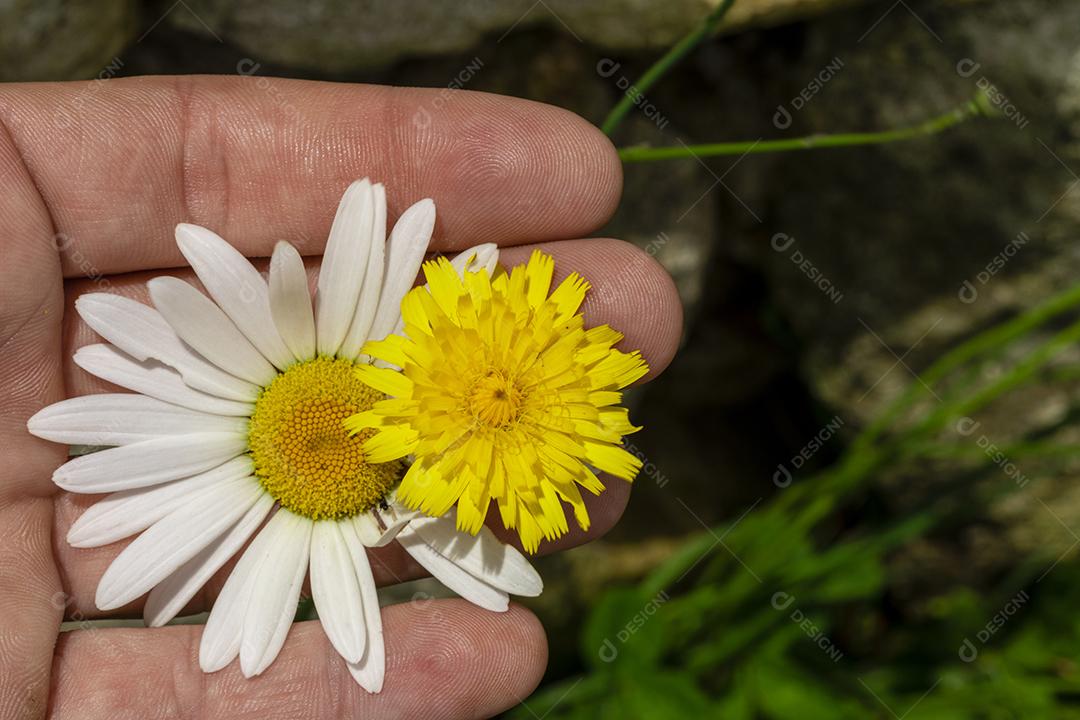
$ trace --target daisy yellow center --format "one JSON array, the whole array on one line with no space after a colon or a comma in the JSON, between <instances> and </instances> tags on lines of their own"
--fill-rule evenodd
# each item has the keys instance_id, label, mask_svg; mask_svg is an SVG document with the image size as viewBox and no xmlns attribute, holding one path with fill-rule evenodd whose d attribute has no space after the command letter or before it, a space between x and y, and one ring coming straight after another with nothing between
<instances>
[{"instance_id":1,"label":"daisy yellow center","mask_svg":"<svg viewBox=\"0 0 1080 720\"><path fill-rule=\"evenodd\" d=\"M268 493L290 511L315 520L348 517L365 511L380 502L400 478L403 468L401 461L368 463L362 445L371 432L349 436L342 421L352 414L369 409L386 396L359 381L351 361L321 357L290 367L267 386L257 401L250 421L249 446L257 477Z\"/></svg>"}]
</instances>

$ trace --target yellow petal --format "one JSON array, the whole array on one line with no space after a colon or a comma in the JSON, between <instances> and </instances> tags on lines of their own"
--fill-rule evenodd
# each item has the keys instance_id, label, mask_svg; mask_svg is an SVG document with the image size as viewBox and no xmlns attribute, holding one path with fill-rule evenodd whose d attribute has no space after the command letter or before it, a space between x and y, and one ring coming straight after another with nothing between
<instances>
[{"instance_id":1,"label":"yellow petal","mask_svg":"<svg viewBox=\"0 0 1080 720\"><path fill-rule=\"evenodd\" d=\"M413 382L405 375L399 371L388 368L380 368L369 365L357 366L355 371L362 382L371 387L392 396L407 397L412 393Z\"/></svg>"}]
</instances>

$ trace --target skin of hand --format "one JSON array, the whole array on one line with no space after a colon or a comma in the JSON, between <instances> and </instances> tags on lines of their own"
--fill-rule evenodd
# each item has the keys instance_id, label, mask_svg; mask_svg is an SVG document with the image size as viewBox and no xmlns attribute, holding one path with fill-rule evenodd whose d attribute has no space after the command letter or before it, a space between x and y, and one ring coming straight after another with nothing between
<instances>
[{"instance_id":1,"label":"skin of hand","mask_svg":"<svg viewBox=\"0 0 1080 720\"><path fill-rule=\"evenodd\" d=\"M66 448L28 435L25 420L42 407L71 396L117 389L83 372L70 359L75 348L99 341L73 310L74 298L91 290L118 293L149 302L144 281L162 273L193 279L173 241L173 227L183 220L212 228L250 257L266 259L279 238L296 243L315 273L339 195L350 181L366 175L387 185L391 221L412 201L431 196L438 210L433 249L448 251L491 240L505 247L501 262L516 265L536 246L555 256L558 279L578 269L593 285L583 309L588 325L608 323L626 335L621 349L641 349L655 376L672 358L681 332L681 309L672 280L649 255L619 240L586 238L610 218L621 194L621 167L613 147L597 129L565 109L489 94L240 77L149 77L78 83L11 84L0 88L0 495L0 718L226 718L365 717L469 718L490 716L521 701L537 686L547 661L546 639L536 616L516 604L505 614L491 613L459 600L418 600L384 609L388 672L382 693L370 696L354 683L316 621L295 624L280 657L262 676L246 681L236 665L206 676L197 663L201 626L185 625L156 629L83 627L59 634L60 621L103 618L92 602L97 580L125 542L94 549L71 549L64 539L72 521L97 498L60 492L50 475L67 457ZM593 528L544 545L543 552L571 547L603 534L622 514L630 484L607 478L608 490L590 504ZM383 584L416 577L420 571L394 543L372 556L377 580ZM230 562L184 612L206 610L231 568ZM140 617L141 600L110 615Z\"/></svg>"}]
</instances>

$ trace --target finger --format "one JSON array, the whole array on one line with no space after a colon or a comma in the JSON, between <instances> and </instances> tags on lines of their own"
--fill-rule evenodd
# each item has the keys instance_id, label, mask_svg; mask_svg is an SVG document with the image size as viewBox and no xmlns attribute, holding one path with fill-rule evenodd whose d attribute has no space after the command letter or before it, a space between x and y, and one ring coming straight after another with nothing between
<instances>
[{"instance_id":1,"label":"finger","mask_svg":"<svg viewBox=\"0 0 1080 720\"><path fill-rule=\"evenodd\" d=\"M610 142L597 129L569 111L529 101L468 91L453 92L247 77L143 78L87 83L11 85L0 88L0 120L7 125L48 206L60 237L66 276L85 276L175 266L182 262L171 235L176 222L190 222L210 227L252 256L269 255L276 239L297 240L304 255L321 252L340 195L350 181L366 175L387 185L391 219L414 201L431 196L438 206L435 245L448 249L492 240L505 244L583 236L603 224L613 211L621 191L621 166Z\"/></svg>"},{"instance_id":2,"label":"finger","mask_svg":"<svg viewBox=\"0 0 1080 720\"><path fill-rule=\"evenodd\" d=\"M540 249L555 258L554 286L574 270L584 275L592 286L582 306L587 327L608 323L626 336L618 346L625 351L640 350L649 365L648 381L665 369L675 354L682 331L682 310L677 291L669 275L650 255L630 244L612 239L590 239L546 243L502 250L500 262L507 267L523 263L534 249ZM102 341L74 310L74 302L80 295L91 292L110 292L151 304L145 282L166 273L200 285L192 270L181 268L160 272L143 272L91 280L73 280L66 283L66 305L64 313L64 379L69 397L102 392L116 392L122 390L85 372L71 360L77 348ZM307 261L310 286L314 289L318 268L318 259ZM266 263L257 261L256 265L265 270Z\"/></svg>"},{"instance_id":3,"label":"finger","mask_svg":"<svg viewBox=\"0 0 1080 720\"><path fill-rule=\"evenodd\" d=\"M489 717L519 703L532 692L543 674L547 656L545 635L535 616L517 605L505 613L492 613L456 600L417 602L383 608L383 619L387 642L387 668L384 689L377 695L368 694L353 681L344 663L333 650L316 622L295 623L278 658L263 675L245 680L235 663L216 673L204 675L198 665L199 626L176 626L157 629L85 629L63 634L59 641L53 673L52 717L83 720L161 717L185 717L271 720L299 718L389 718L410 717L440 719Z\"/></svg>"},{"instance_id":4,"label":"finger","mask_svg":"<svg viewBox=\"0 0 1080 720\"><path fill-rule=\"evenodd\" d=\"M49 218L28 176L20 170L0 180L0 311L0 466L0 640L0 717L40 717L45 715L52 645L59 627L61 611L44 600L59 590L60 581L53 563L50 533L53 511L48 475L65 454L62 447L33 438L26 431L26 419L43 405L62 398L59 360L61 344L59 318L64 306L58 258L50 246ZM0 127L0 170L18 166L19 158L10 140Z\"/></svg>"}]
</instances>

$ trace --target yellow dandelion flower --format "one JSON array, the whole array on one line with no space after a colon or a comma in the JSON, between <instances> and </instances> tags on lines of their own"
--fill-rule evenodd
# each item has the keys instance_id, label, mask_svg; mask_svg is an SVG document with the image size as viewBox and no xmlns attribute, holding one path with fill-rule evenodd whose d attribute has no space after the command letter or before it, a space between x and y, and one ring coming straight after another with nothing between
<instances>
[{"instance_id":1,"label":"yellow dandelion flower","mask_svg":"<svg viewBox=\"0 0 1080 720\"><path fill-rule=\"evenodd\" d=\"M590 284L574 272L550 293L554 264L552 258L536 250L526 265L490 276L484 269L460 273L442 257L423 265L428 286L411 290L402 301L403 334L366 344L363 352L383 363L356 366L362 381L391 397L345 420L350 432L375 431L362 447L370 462L387 462L411 455L415 457L398 490L398 499L410 508L439 517L456 505L457 528L474 534L480 530L491 500L496 501L505 527L518 529L524 549L534 553L542 538L555 539L569 530L562 500L570 504L580 527L589 528L589 517L578 486L598 495L604 488L594 468L631 482L642 462L620 446L623 436L641 429L630 424L627 409L619 406L624 388L648 373L640 352L625 353L612 348L624 336L607 325L586 329L579 310Z\"/></svg>"}]
</instances>

